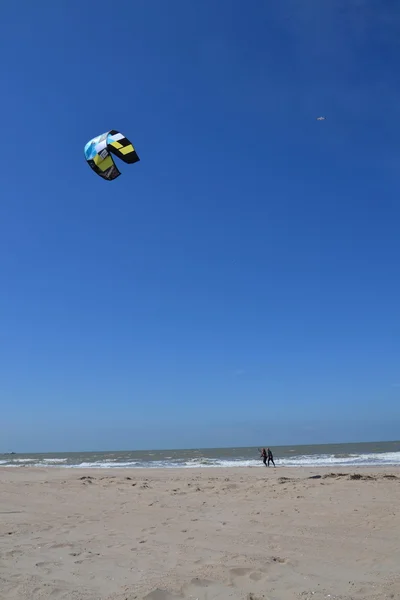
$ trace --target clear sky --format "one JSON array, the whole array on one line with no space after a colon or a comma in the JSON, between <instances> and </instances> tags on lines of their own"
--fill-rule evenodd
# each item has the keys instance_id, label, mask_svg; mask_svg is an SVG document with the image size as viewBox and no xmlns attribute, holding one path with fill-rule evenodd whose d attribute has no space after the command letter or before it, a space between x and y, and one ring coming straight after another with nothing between
<instances>
[{"instance_id":1,"label":"clear sky","mask_svg":"<svg viewBox=\"0 0 400 600\"><path fill-rule=\"evenodd\" d=\"M0 106L2 117L0 228L0 451L39 451L275 444L395 439L400 437L400 4L393 0L282 0L278 2L231 0L130 0L86 2L21 0L2 4L0 39L2 62ZM90 138L115 127L133 140L142 162L121 166L122 176L112 183L97 178L84 161L83 147Z\"/></svg>"}]
</instances>

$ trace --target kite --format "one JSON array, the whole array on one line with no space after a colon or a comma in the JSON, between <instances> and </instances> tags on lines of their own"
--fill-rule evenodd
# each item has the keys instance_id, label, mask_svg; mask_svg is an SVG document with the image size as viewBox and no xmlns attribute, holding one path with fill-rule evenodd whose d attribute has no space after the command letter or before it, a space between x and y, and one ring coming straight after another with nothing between
<instances>
[{"instance_id":1,"label":"kite","mask_svg":"<svg viewBox=\"0 0 400 600\"><path fill-rule=\"evenodd\" d=\"M102 178L110 181L115 179L121 174L113 159L112 154L128 164L132 164L140 160L138 154L130 141L121 133L115 130L111 130L103 134L92 139L85 145L84 152L86 160L91 168Z\"/></svg>"},{"instance_id":2,"label":"kite","mask_svg":"<svg viewBox=\"0 0 400 600\"><path fill-rule=\"evenodd\" d=\"M318 117L315 119L318 121L322 121L326 120L326 117L322 116Z\"/></svg>"}]
</instances>

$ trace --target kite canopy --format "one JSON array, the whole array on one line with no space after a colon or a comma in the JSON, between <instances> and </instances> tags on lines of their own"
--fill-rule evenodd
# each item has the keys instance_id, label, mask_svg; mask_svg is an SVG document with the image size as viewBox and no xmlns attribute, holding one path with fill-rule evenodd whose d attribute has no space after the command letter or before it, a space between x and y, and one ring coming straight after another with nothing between
<instances>
[{"instance_id":1,"label":"kite canopy","mask_svg":"<svg viewBox=\"0 0 400 600\"><path fill-rule=\"evenodd\" d=\"M132 164L140 160L131 142L121 133L115 130L111 130L90 140L85 146L84 151L85 157L90 167L101 177L107 180L111 180L115 179L121 174L113 159L112 154L116 156L126 163Z\"/></svg>"}]
</instances>

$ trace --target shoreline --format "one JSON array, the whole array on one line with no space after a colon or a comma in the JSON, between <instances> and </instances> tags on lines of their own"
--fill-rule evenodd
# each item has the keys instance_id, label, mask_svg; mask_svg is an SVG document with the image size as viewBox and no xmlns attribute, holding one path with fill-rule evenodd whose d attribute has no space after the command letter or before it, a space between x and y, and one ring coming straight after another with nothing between
<instances>
[{"instance_id":1,"label":"shoreline","mask_svg":"<svg viewBox=\"0 0 400 600\"><path fill-rule=\"evenodd\" d=\"M0 465L0 475L10 472L15 473L22 471L25 473L35 473L39 472L46 473L66 473L70 472L89 473L97 474L110 472L123 473L139 473L156 476L165 473L176 474L188 472L189 473L214 473L222 475L226 472L229 473L237 472L242 474L251 471L263 471L271 473L281 471L306 474L310 472L321 471L323 475L329 472L335 473L337 472L349 474L353 471L369 471L372 473L378 473L384 471L395 471L400 476L400 465L376 465L370 466L366 465L342 466L338 465L328 466L289 466L276 464L276 467L265 467L262 463L259 465L241 466L202 466L166 467L121 467L117 466L101 467L82 467L73 465L63 466L58 465L38 466L25 465L15 466L4 466Z\"/></svg>"}]
</instances>

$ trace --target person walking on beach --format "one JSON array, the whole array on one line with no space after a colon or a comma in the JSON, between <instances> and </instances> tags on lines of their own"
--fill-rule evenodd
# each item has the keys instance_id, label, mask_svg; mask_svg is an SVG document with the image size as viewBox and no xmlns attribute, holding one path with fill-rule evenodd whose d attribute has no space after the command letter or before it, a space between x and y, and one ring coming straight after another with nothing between
<instances>
[{"instance_id":1,"label":"person walking on beach","mask_svg":"<svg viewBox=\"0 0 400 600\"><path fill-rule=\"evenodd\" d=\"M267 447L267 452L268 464L266 466L270 467L270 462L272 462L272 463L275 468L275 465L272 452L269 447L268 449ZM264 463L265 465L265 460ZM265 450L264 451L265 453Z\"/></svg>"},{"instance_id":2,"label":"person walking on beach","mask_svg":"<svg viewBox=\"0 0 400 600\"><path fill-rule=\"evenodd\" d=\"M265 466L267 467L267 453L265 448L263 448L261 452L261 457Z\"/></svg>"}]
</instances>

